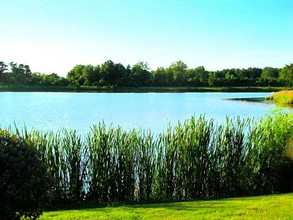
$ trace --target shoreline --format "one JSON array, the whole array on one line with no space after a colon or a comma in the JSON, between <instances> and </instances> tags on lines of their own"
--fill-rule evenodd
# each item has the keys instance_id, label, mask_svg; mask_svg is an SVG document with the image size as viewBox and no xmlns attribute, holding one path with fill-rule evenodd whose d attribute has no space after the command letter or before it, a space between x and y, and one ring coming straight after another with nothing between
<instances>
[{"instance_id":1,"label":"shoreline","mask_svg":"<svg viewBox=\"0 0 293 220\"><path fill-rule=\"evenodd\" d=\"M150 92L155 93L173 93L196 92L272 92L284 90L289 89L286 87L59 87L37 86L31 86L13 85L9 86L5 85L0 85L0 92L65 92L88 93L146 93Z\"/></svg>"}]
</instances>

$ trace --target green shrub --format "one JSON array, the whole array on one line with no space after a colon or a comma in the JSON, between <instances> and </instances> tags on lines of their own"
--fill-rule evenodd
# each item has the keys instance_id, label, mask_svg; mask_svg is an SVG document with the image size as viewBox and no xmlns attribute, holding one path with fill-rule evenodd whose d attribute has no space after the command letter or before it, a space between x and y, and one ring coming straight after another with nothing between
<instances>
[{"instance_id":1,"label":"green shrub","mask_svg":"<svg viewBox=\"0 0 293 220\"><path fill-rule=\"evenodd\" d=\"M0 190L1 194L0 201L0 213L1 219L19 219L23 217L35 219L42 214L41 208L46 200L46 193L50 183L45 167L40 159L39 159L37 150L26 143L15 135L10 134L6 131L0 130Z\"/></svg>"}]
</instances>

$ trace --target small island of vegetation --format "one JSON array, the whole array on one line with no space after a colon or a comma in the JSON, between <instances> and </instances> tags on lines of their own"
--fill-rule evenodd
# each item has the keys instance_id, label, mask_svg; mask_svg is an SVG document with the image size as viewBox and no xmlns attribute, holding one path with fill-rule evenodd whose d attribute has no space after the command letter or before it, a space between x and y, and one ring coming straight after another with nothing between
<instances>
[{"instance_id":1,"label":"small island of vegetation","mask_svg":"<svg viewBox=\"0 0 293 220\"><path fill-rule=\"evenodd\" d=\"M268 100L273 100L276 104L285 106L286 105L293 105L293 90L284 90L286 91L281 91L273 93L271 96L267 97Z\"/></svg>"}]
</instances>

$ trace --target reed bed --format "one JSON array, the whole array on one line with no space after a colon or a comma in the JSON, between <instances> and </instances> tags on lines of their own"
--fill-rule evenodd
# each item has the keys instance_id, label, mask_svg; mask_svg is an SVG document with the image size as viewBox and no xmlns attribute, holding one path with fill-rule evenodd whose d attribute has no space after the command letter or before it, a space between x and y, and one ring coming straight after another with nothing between
<instances>
[{"instance_id":1,"label":"reed bed","mask_svg":"<svg viewBox=\"0 0 293 220\"><path fill-rule=\"evenodd\" d=\"M288 155L289 143L293 136L293 115L285 113L278 112L258 120L251 119L227 118L224 124L216 124L213 119L206 119L203 115L198 118L193 117L174 127L169 127L167 131L155 136L150 130L136 130L126 131L119 127L107 127L105 123L100 123L92 127L91 131L82 136L74 130L67 130L63 129L57 132L25 131L21 132L17 130L18 135L40 151L42 159L46 165L54 183L51 190L51 197L54 202L69 202L84 201L105 204L113 203L117 204L139 202L164 201L219 198L289 192L293 192L293 160Z\"/></svg>"},{"instance_id":2,"label":"reed bed","mask_svg":"<svg viewBox=\"0 0 293 220\"><path fill-rule=\"evenodd\" d=\"M276 92L271 95L272 96L267 97L268 100L273 100L276 104L283 105L293 105L293 90L284 90L282 91Z\"/></svg>"}]
</instances>

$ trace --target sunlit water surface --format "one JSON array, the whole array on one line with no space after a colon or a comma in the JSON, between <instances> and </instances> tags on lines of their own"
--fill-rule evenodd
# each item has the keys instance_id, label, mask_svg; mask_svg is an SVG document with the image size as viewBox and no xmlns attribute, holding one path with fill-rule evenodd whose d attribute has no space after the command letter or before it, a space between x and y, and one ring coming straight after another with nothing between
<instances>
[{"instance_id":1,"label":"sunlit water surface","mask_svg":"<svg viewBox=\"0 0 293 220\"><path fill-rule=\"evenodd\" d=\"M192 116L198 116L204 113L207 118L213 118L218 122L222 122L226 116L234 117L239 115L243 118L250 117L258 118L275 109L275 105L267 103L236 101L227 100L227 98L241 98L266 97L271 93L61 93L39 92L0 92L0 128L14 127L14 123L21 129L25 124L29 129L33 128L41 130L51 130L55 131L61 128L67 128L76 129L81 132L85 132L89 131L92 125L104 121L107 125L120 126L125 129L140 128L147 129L151 129L155 134L166 130L168 124L175 125L180 121L184 121Z\"/></svg>"}]
</instances>

